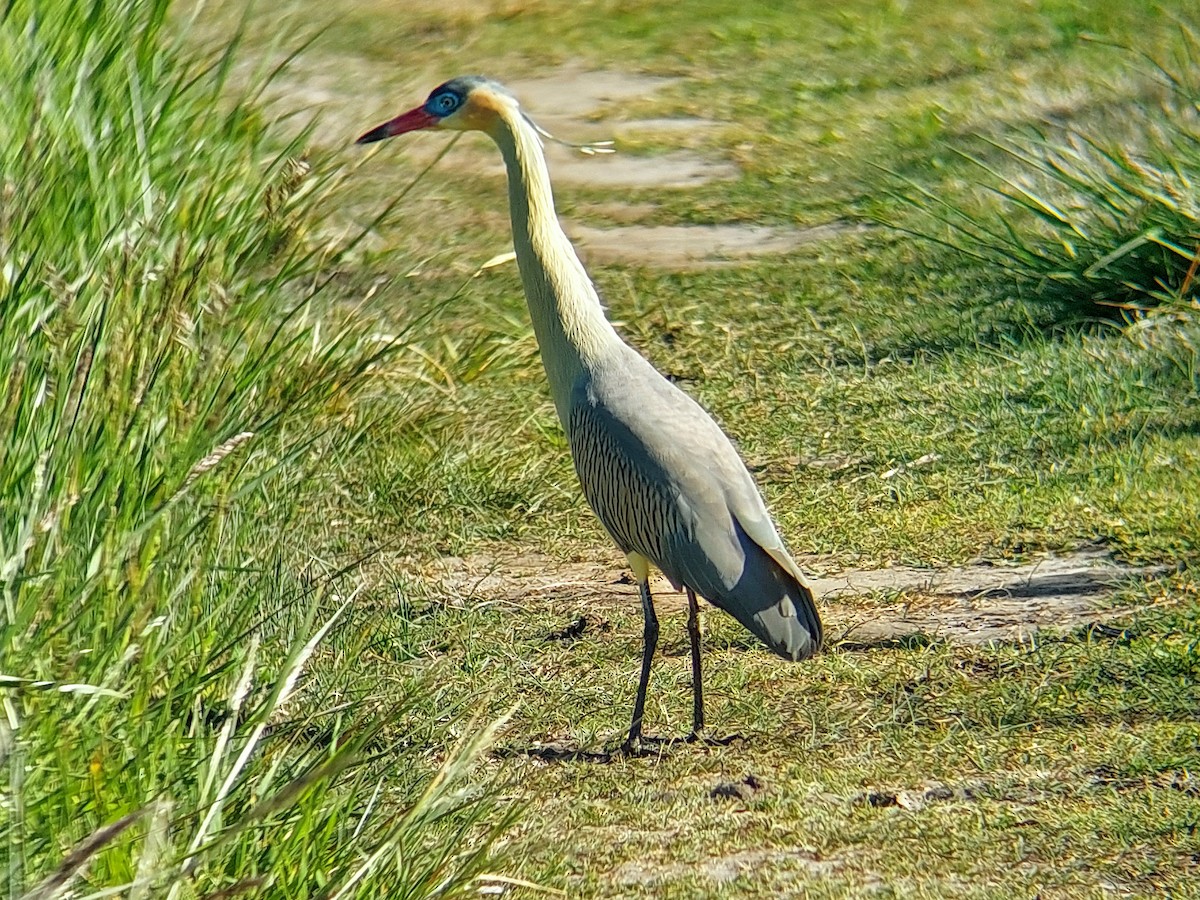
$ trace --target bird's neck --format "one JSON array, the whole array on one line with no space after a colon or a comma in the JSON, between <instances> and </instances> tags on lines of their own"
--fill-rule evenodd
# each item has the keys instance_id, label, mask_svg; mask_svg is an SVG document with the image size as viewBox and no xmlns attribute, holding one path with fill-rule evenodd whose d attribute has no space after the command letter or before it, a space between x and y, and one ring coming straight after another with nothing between
<instances>
[{"instance_id":1,"label":"bird's neck","mask_svg":"<svg viewBox=\"0 0 1200 900\"><path fill-rule=\"evenodd\" d=\"M556 216L548 171L539 137L515 107L504 114L492 135L501 149L507 169L514 248L532 321L554 400L560 419L566 423L570 394L578 379L623 345L607 319L593 285Z\"/></svg>"}]
</instances>

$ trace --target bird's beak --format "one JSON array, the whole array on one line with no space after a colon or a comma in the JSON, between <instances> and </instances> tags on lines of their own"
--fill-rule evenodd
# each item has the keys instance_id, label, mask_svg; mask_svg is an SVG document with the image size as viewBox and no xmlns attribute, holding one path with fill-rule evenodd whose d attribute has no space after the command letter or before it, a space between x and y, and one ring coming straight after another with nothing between
<instances>
[{"instance_id":1,"label":"bird's beak","mask_svg":"<svg viewBox=\"0 0 1200 900\"><path fill-rule=\"evenodd\" d=\"M430 114L422 107L417 107L369 131L358 138L355 144L367 144L405 133L431 127L439 121L438 117Z\"/></svg>"}]
</instances>

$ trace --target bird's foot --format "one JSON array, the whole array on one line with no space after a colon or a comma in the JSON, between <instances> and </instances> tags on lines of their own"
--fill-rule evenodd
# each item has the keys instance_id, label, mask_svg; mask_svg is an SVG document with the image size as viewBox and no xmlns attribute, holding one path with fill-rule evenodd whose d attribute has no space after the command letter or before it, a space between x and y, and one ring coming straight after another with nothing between
<instances>
[{"instance_id":1,"label":"bird's foot","mask_svg":"<svg viewBox=\"0 0 1200 900\"><path fill-rule=\"evenodd\" d=\"M648 736L639 733L630 735L621 745L619 749L620 754L631 757L660 756L664 749L668 747L671 741L667 739Z\"/></svg>"},{"instance_id":2,"label":"bird's foot","mask_svg":"<svg viewBox=\"0 0 1200 900\"><path fill-rule=\"evenodd\" d=\"M621 755L632 757L636 757L646 755L646 749L644 745L642 736L640 735L630 735L620 746L619 751Z\"/></svg>"},{"instance_id":3,"label":"bird's foot","mask_svg":"<svg viewBox=\"0 0 1200 900\"><path fill-rule=\"evenodd\" d=\"M619 751L622 755L633 756L638 755L641 749L642 736L641 733L641 722L635 719L634 724L629 733L626 739L620 746Z\"/></svg>"},{"instance_id":4,"label":"bird's foot","mask_svg":"<svg viewBox=\"0 0 1200 900\"><path fill-rule=\"evenodd\" d=\"M743 739L743 735L735 734L724 737L717 737L710 734L702 727L694 730L684 739L686 743L693 744L699 744L705 746L728 746L733 743Z\"/></svg>"}]
</instances>

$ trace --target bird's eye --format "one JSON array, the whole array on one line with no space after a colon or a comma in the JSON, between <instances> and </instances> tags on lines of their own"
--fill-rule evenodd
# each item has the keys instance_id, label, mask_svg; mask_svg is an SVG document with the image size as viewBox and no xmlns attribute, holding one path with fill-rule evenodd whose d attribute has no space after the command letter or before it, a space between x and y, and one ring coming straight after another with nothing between
<instances>
[{"instance_id":1,"label":"bird's eye","mask_svg":"<svg viewBox=\"0 0 1200 900\"><path fill-rule=\"evenodd\" d=\"M431 102L432 111L439 115L448 115L454 111L459 105L461 101L459 97L453 93L447 92L434 97Z\"/></svg>"}]
</instances>

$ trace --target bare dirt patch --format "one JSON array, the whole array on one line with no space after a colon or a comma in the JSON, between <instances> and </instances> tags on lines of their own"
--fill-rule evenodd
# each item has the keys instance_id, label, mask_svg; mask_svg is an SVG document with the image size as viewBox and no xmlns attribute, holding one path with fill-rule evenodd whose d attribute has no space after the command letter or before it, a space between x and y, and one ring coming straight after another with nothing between
<instances>
[{"instance_id":1,"label":"bare dirt patch","mask_svg":"<svg viewBox=\"0 0 1200 900\"><path fill-rule=\"evenodd\" d=\"M618 123L616 127L619 134L647 135L684 133L693 134L715 128L724 127L725 123L714 120L697 117L654 117L656 118L640 119Z\"/></svg>"},{"instance_id":2,"label":"bare dirt patch","mask_svg":"<svg viewBox=\"0 0 1200 900\"><path fill-rule=\"evenodd\" d=\"M1044 557L1031 563L981 562L967 566L936 570L899 567L877 570L854 570L816 581L816 591L836 608L839 602L856 597L899 594L893 602L849 611L834 621L844 628L840 638L848 643L870 645L917 634L975 644L1024 638L1046 627L1065 627L1110 620L1133 611L1128 607L1114 608L1109 599L1132 580L1150 577L1163 570L1122 566L1102 549L1090 548L1069 555Z\"/></svg>"},{"instance_id":3,"label":"bare dirt patch","mask_svg":"<svg viewBox=\"0 0 1200 900\"><path fill-rule=\"evenodd\" d=\"M688 150L671 151L649 156L637 156L621 152L599 155L584 155L560 145L548 144L546 152L552 178L557 182L600 188L661 189L675 190L692 188L716 181L732 181L740 177L740 170L732 163L708 158Z\"/></svg>"},{"instance_id":4,"label":"bare dirt patch","mask_svg":"<svg viewBox=\"0 0 1200 900\"><path fill-rule=\"evenodd\" d=\"M673 269L697 269L733 265L752 257L789 253L806 244L827 240L835 236L859 230L857 225L839 222L803 229L745 225L651 226L637 225L609 228L595 228L571 223L566 228L585 262L594 263L620 262L645 265L669 266Z\"/></svg>"},{"instance_id":5,"label":"bare dirt patch","mask_svg":"<svg viewBox=\"0 0 1200 900\"><path fill-rule=\"evenodd\" d=\"M682 82L683 78L659 76L613 70L594 70L577 60L566 63L547 73L530 78L512 80L507 86L529 112L543 122L554 120L587 120L612 104L632 102L649 99L663 90Z\"/></svg>"},{"instance_id":6,"label":"bare dirt patch","mask_svg":"<svg viewBox=\"0 0 1200 900\"><path fill-rule=\"evenodd\" d=\"M821 604L829 641L852 648L877 646L916 636L973 644L1022 639L1047 628L1063 628L1115 619L1132 611L1130 606L1113 606L1112 597L1123 585L1158 574L1162 570L1118 564L1102 549L1088 548L1068 555L1048 555L1029 563L985 562L945 569L925 569L901 566L870 570L854 570L812 580ZM511 604L527 610L536 606L594 610L624 604L638 605L636 585L616 555L589 561L560 561L538 553L517 553L441 558L421 572L445 601L457 604ZM651 583L659 608L681 611L687 601L661 576Z\"/></svg>"}]
</instances>

